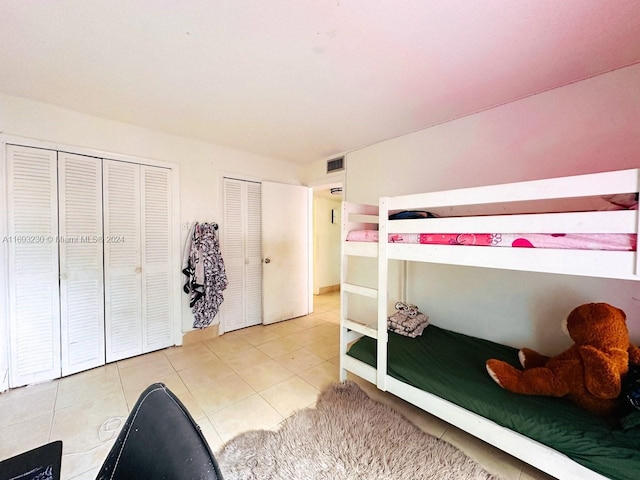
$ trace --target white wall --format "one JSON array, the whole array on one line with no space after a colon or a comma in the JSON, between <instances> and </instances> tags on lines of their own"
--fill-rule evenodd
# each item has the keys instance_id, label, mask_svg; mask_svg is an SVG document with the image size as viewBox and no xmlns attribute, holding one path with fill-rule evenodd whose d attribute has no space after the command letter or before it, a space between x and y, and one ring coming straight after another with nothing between
<instances>
[{"instance_id":1,"label":"white wall","mask_svg":"<svg viewBox=\"0 0 640 480\"><path fill-rule=\"evenodd\" d=\"M330 200L325 198L315 197L313 213L314 227L314 293L318 294L321 288L340 284L340 250L341 212L341 200ZM331 214L334 210L334 223L331 223Z\"/></svg>"},{"instance_id":2,"label":"white wall","mask_svg":"<svg viewBox=\"0 0 640 480\"><path fill-rule=\"evenodd\" d=\"M49 105L0 94L0 133L25 137L62 144L151 159L173 162L180 165L180 223L207 222L222 222L220 199L221 178L225 173L260 180L294 184L300 184L297 164L152 130L112 121ZM187 296L182 294L182 325L185 332L191 329L193 320L188 304ZM176 254L181 258L187 231L182 230L180 250Z\"/></svg>"},{"instance_id":3,"label":"white wall","mask_svg":"<svg viewBox=\"0 0 640 480\"><path fill-rule=\"evenodd\" d=\"M609 170L640 167L640 64L632 66L549 91L472 115L361 149L347 154L346 196L349 201L376 203L379 196L413 193ZM560 331L560 322L574 306L591 301L606 301L622 308L627 312L632 339L640 343L640 284L628 281L616 281L422 264L414 264L411 268L412 279L409 300L421 307L431 317L432 323L515 346L529 346L545 353L557 353L569 344Z\"/></svg>"}]
</instances>

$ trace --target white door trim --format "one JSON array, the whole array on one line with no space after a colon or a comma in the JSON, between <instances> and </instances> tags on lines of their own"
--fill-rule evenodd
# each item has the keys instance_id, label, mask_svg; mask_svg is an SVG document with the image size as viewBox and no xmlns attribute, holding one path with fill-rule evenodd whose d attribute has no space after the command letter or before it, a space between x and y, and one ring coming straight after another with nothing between
<instances>
[{"instance_id":1,"label":"white door trim","mask_svg":"<svg viewBox=\"0 0 640 480\"><path fill-rule=\"evenodd\" d=\"M8 292L8 243L3 241L6 237L8 233L8 223L7 209L3 207L0 211L0 392L7 390L9 387L9 325L8 321L9 313L8 307L9 303ZM7 180L6 161L6 142L0 137L0 205L8 205L8 201L6 187Z\"/></svg>"},{"instance_id":2,"label":"white door trim","mask_svg":"<svg viewBox=\"0 0 640 480\"><path fill-rule=\"evenodd\" d=\"M313 188L307 188L307 205L308 209L307 216L307 235L308 243L307 247L308 251L308 277L307 281L308 289L308 305L307 309L309 314L313 313L314 303L314 291L313 287L314 283L314 233L313 224L314 220L313 209Z\"/></svg>"}]
</instances>

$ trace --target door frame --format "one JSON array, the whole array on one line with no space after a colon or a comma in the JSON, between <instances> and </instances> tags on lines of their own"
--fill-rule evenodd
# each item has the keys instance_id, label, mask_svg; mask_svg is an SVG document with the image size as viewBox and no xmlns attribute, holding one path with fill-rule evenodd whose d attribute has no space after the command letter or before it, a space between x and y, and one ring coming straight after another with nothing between
<instances>
[{"instance_id":1,"label":"door frame","mask_svg":"<svg viewBox=\"0 0 640 480\"><path fill-rule=\"evenodd\" d=\"M6 208L0 208L0 393L9 389L9 347L10 343L9 332L9 320L8 316L9 312L8 269L8 243L4 241L8 232L8 213ZM0 137L0 205L8 205L7 191L6 186L7 171L6 166L6 143L2 137Z\"/></svg>"},{"instance_id":2,"label":"door frame","mask_svg":"<svg viewBox=\"0 0 640 480\"><path fill-rule=\"evenodd\" d=\"M182 251L180 239L180 165L172 162L131 155L115 153L98 149L76 146L55 142L5 134L0 134L0 199L3 205L7 205L6 176L6 148L8 144L66 152L81 155L138 164L165 168L171 170L172 188L172 238L173 250L172 281L174 286L173 311L174 326L172 336L174 345L182 345L182 333L181 287L181 268ZM1 242L8 232L8 219L6 209L0 209L0 387L0 391L6 390L8 386L9 356L9 327L8 316L9 312L8 293L8 249L6 243Z\"/></svg>"},{"instance_id":3,"label":"door frame","mask_svg":"<svg viewBox=\"0 0 640 480\"><path fill-rule=\"evenodd\" d=\"M315 278L313 273L316 261L315 250L315 238L314 221L313 198L314 200L316 190L320 190L336 186L340 186L342 189L342 193L341 200L344 201L346 193L345 173L338 174L329 175L325 178L308 183L307 185L311 190L312 197L311 195L310 230L310 243L311 253L310 257L311 269L311 275L310 279L311 283L310 303L313 304ZM310 311L313 311L313 305L311 305Z\"/></svg>"}]
</instances>

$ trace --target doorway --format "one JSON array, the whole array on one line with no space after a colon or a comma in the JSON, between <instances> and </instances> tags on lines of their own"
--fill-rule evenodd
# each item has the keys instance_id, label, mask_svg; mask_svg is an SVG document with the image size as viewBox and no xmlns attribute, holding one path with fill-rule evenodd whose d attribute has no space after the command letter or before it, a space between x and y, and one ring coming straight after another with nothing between
<instances>
[{"instance_id":1,"label":"doorway","mask_svg":"<svg viewBox=\"0 0 640 480\"><path fill-rule=\"evenodd\" d=\"M339 292L340 286L341 215L343 194L343 181L334 182L313 187L313 287L314 301L320 295L335 292Z\"/></svg>"}]
</instances>

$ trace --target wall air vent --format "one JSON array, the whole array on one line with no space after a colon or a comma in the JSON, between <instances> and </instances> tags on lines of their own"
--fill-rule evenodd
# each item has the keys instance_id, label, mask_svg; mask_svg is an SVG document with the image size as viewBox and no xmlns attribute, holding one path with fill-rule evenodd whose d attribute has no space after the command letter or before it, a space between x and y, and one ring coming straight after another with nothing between
<instances>
[{"instance_id":1,"label":"wall air vent","mask_svg":"<svg viewBox=\"0 0 640 480\"><path fill-rule=\"evenodd\" d=\"M344 170L344 157L341 157L333 159L327 161L327 173Z\"/></svg>"}]
</instances>

